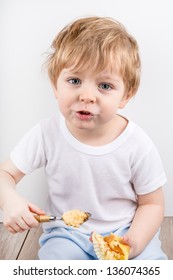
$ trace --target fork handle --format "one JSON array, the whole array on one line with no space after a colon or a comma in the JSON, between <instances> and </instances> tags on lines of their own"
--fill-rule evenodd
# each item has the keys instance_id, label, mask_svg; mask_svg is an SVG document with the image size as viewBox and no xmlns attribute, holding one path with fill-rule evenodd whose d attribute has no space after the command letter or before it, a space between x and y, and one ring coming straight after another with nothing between
<instances>
[{"instance_id":1,"label":"fork handle","mask_svg":"<svg viewBox=\"0 0 173 280\"><path fill-rule=\"evenodd\" d=\"M40 223L54 221L56 220L56 217L55 216L43 215L34 215L34 218Z\"/></svg>"}]
</instances>

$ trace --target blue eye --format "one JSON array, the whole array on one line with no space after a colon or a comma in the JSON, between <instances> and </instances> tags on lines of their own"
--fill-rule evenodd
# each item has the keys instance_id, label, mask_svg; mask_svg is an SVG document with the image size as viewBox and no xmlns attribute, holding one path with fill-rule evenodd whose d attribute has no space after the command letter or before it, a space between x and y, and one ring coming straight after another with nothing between
<instances>
[{"instance_id":1,"label":"blue eye","mask_svg":"<svg viewBox=\"0 0 173 280\"><path fill-rule=\"evenodd\" d=\"M110 90L112 88L109 84L105 83L103 83L99 85L99 89L100 88L104 90Z\"/></svg>"},{"instance_id":2,"label":"blue eye","mask_svg":"<svg viewBox=\"0 0 173 280\"><path fill-rule=\"evenodd\" d=\"M76 78L72 78L67 81L70 83L76 85L81 84L81 83L80 79Z\"/></svg>"}]
</instances>

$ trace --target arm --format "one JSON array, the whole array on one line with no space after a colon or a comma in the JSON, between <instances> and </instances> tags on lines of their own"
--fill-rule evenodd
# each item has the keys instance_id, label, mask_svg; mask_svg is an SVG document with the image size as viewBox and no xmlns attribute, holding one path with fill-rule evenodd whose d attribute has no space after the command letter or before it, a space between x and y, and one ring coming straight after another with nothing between
<instances>
[{"instance_id":1,"label":"arm","mask_svg":"<svg viewBox=\"0 0 173 280\"><path fill-rule=\"evenodd\" d=\"M164 200L162 188L159 188L151 193L144 195L142 195L138 196L138 207L130 228L126 235L123 237L123 241L131 246L130 257L131 258L135 257L136 256L141 253L149 242L154 236L158 230L162 222L164 215Z\"/></svg>"},{"instance_id":2,"label":"arm","mask_svg":"<svg viewBox=\"0 0 173 280\"><path fill-rule=\"evenodd\" d=\"M43 214L45 213L36 206L18 194L17 193L15 187L18 182L26 175L22 173L13 163L10 158L0 165L0 207L3 211L3 223L11 233L21 232L30 228L38 226L38 223L31 212L39 214Z\"/></svg>"}]
</instances>

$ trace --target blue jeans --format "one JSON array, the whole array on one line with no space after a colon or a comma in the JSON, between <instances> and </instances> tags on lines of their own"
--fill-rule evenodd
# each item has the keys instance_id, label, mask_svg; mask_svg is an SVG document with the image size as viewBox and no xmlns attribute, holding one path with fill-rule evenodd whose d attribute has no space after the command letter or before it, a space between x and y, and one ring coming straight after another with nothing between
<instances>
[{"instance_id":1,"label":"blue jeans","mask_svg":"<svg viewBox=\"0 0 173 280\"><path fill-rule=\"evenodd\" d=\"M77 231L70 228L69 229L61 228L52 228L43 233L41 237L39 242L41 247L38 254L40 260L96 260L98 259L94 251L92 243L89 239L90 235L81 233ZM163 252L161 248L161 243L159 239L159 231L149 243L140 255L136 256L133 260L167 260L167 256ZM122 236L127 232L129 226L124 227L113 232L117 235ZM111 233L106 233L103 235L108 235Z\"/></svg>"}]
</instances>

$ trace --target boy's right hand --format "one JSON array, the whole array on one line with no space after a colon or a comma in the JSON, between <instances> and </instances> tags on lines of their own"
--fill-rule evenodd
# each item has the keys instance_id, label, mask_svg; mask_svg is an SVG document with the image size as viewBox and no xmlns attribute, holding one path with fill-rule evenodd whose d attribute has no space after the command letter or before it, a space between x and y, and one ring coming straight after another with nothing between
<instances>
[{"instance_id":1,"label":"boy's right hand","mask_svg":"<svg viewBox=\"0 0 173 280\"><path fill-rule=\"evenodd\" d=\"M42 215L46 213L43 211L38 207L17 194L16 194L11 197L10 199L10 196L7 203L7 200L3 208L3 223L6 228L12 233L22 232L31 228L36 227L40 224L38 222L34 217L34 213L40 215Z\"/></svg>"}]
</instances>

